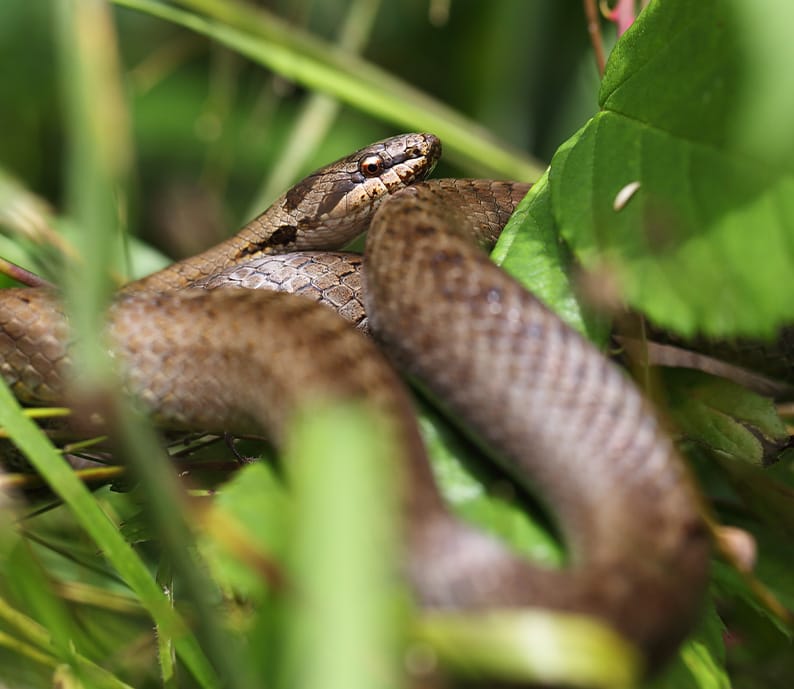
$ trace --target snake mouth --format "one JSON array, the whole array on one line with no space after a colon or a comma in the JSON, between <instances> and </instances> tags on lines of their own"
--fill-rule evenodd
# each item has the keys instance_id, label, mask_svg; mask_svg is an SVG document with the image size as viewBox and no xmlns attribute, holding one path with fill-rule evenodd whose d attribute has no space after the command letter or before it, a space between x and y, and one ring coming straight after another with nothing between
<instances>
[{"instance_id":1,"label":"snake mouth","mask_svg":"<svg viewBox=\"0 0 794 689\"><path fill-rule=\"evenodd\" d=\"M385 139L362 149L347 160L352 164L348 169L349 178L336 181L336 187L325 195L325 205L322 209L328 217L350 217L353 212L358 212L362 216L370 217L385 198L427 178L434 168L441 154L441 142L435 135L426 133L408 133Z\"/></svg>"},{"instance_id":2,"label":"snake mouth","mask_svg":"<svg viewBox=\"0 0 794 689\"><path fill-rule=\"evenodd\" d=\"M393 158L394 163L408 162L412 160L423 161L422 173L422 178L430 174L440 158L442 151L441 140L433 134L425 133L418 133L416 134L408 134L403 136L404 152L402 156L398 155Z\"/></svg>"},{"instance_id":3,"label":"snake mouth","mask_svg":"<svg viewBox=\"0 0 794 689\"><path fill-rule=\"evenodd\" d=\"M432 172L441 155L442 149L440 139L431 133L408 133L384 140L369 149L377 148L377 154L382 158L386 168L400 171L403 183L408 184L424 179Z\"/></svg>"}]
</instances>

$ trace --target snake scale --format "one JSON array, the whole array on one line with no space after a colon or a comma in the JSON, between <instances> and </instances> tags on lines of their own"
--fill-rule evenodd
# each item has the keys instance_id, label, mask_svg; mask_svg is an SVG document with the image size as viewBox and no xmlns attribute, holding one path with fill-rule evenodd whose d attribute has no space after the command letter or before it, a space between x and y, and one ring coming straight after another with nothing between
<instances>
[{"instance_id":1,"label":"snake scale","mask_svg":"<svg viewBox=\"0 0 794 689\"><path fill-rule=\"evenodd\" d=\"M231 240L122 289L109 314L110 339L127 387L166 426L235 432L265 431L278 446L295 411L318 400L364 400L388 416L397 435L404 476L402 497L407 549L405 572L418 601L429 608L475 611L534 606L597 616L637 645L653 669L669 658L697 619L708 577L710 540L688 472L648 404L625 374L498 267L476 246L491 243L528 186L468 179L422 182L440 155L440 142L432 135L412 134L381 141L325 167L296 185ZM543 569L510 552L504 545L451 517L437 491L405 389L385 357L419 381L459 420L499 456L505 469L530 488L548 506L569 549L570 564L562 570ZM249 263L287 252L338 249L367 228L364 302L369 329L386 354L329 309L289 294L268 291L178 289L199 283L210 287L224 269L255 274ZM0 370L19 398L38 403L63 400L69 375L68 324L52 290L8 289L0 297ZM311 254L306 259L290 252L284 261L307 264L321 283L323 270L357 282L359 272L345 267L343 254ZM361 305L342 290L335 306L355 322L362 323Z\"/></svg>"}]
</instances>

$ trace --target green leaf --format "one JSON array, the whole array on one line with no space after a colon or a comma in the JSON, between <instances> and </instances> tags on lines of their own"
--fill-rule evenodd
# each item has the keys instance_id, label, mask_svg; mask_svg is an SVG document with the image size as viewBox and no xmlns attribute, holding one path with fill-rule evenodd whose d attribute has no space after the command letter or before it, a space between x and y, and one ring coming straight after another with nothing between
<instances>
[{"instance_id":1,"label":"green leaf","mask_svg":"<svg viewBox=\"0 0 794 689\"><path fill-rule=\"evenodd\" d=\"M730 458L758 466L765 465L776 459L777 455L788 443L789 435L785 425L779 418L772 400L758 395L730 381L693 370L685 369L667 369L661 377L667 399L667 407L679 431L688 439Z\"/></svg>"},{"instance_id":2,"label":"green leaf","mask_svg":"<svg viewBox=\"0 0 794 689\"><path fill-rule=\"evenodd\" d=\"M558 229L552 212L548 170L547 169L519 205L503 231L491 255L492 259L517 279L572 327L587 335L596 342L604 343L605 329L597 320L585 313L575 294L570 275L572 259L569 248L560 238Z\"/></svg>"},{"instance_id":3,"label":"green leaf","mask_svg":"<svg viewBox=\"0 0 794 689\"><path fill-rule=\"evenodd\" d=\"M472 444L465 442L441 416L427 405L422 405L419 411L422 434L432 465L435 478L442 494L458 516L501 538L518 551L545 565L558 567L564 560L564 549L549 531L548 524L538 517L538 512L530 510L527 505L516 499L514 485L495 472L491 464L483 461L483 456Z\"/></svg>"},{"instance_id":4,"label":"green leaf","mask_svg":"<svg viewBox=\"0 0 794 689\"><path fill-rule=\"evenodd\" d=\"M725 647L723 639L724 626L712 603L710 602L699 627L685 642L678 656L660 676L649 684L649 689L730 689L731 682L724 668L725 662Z\"/></svg>"},{"instance_id":5,"label":"green leaf","mask_svg":"<svg viewBox=\"0 0 794 689\"><path fill-rule=\"evenodd\" d=\"M213 579L223 588L250 601L262 601L266 591L269 561L281 558L285 552L289 531L289 514L293 506L284 486L267 463L259 462L245 467L221 489L215 498L205 523L206 538L202 541L202 552L213 573Z\"/></svg>"},{"instance_id":6,"label":"green leaf","mask_svg":"<svg viewBox=\"0 0 794 689\"><path fill-rule=\"evenodd\" d=\"M719 148L729 145L728 124L725 114L734 104L738 88L738 69L739 55L735 46L736 33L729 2L722 0L704 0L694 3L684 0L658 0L649 6L617 43L610 56L601 86L599 99L602 109L651 125L678 138Z\"/></svg>"},{"instance_id":7,"label":"green leaf","mask_svg":"<svg viewBox=\"0 0 794 689\"><path fill-rule=\"evenodd\" d=\"M758 466L750 466L745 463L718 456L717 460L727 476L735 491L741 498L745 506L754 513L767 529L783 533L788 538L794 538L794 489L772 479L768 472L761 471Z\"/></svg>"},{"instance_id":8,"label":"green leaf","mask_svg":"<svg viewBox=\"0 0 794 689\"><path fill-rule=\"evenodd\" d=\"M728 0L706 0L695 4L678 0L657 0L619 42L610 59L601 92L602 109L552 161L551 190L555 217L576 255L587 268L610 270L629 305L645 312L656 323L689 336L699 330L709 335L769 335L781 324L794 318L794 304L782 289L794 267L794 177L749 157L730 136L732 124L726 114L739 92L740 80L736 67L739 56ZM630 184L639 185L629 199L618 202L618 194Z\"/></svg>"},{"instance_id":9,"label":"green leaf","mask_svg":"<svg viewBox=\"0 0 794 689\"><path fill-rule=\"evenodd\" d=\"M768 626L775 634L783 637L787 657L791 658L790 647L794 634L794 623L790 611L794 605L794 583L790 574L794 565L794 556L790 546L792 537L755 526L752 534L757 543L760 556L754 571L749 576L740 572L733 566L718 560L714 560L712 579L718 600L722 601L723 615L731 632L735 624L740 635L744 626ZM766 643L760 633L758 634L761 645ZM755 645L749 639L747 645ZM758 581L763 584L759 588Z\"/></svg>"},{"instance_id":10,"label":"green leaf","mask_svg":"<svg viewBox=\"0 0 794 689\"><path fill-rule=\"evenodd\" d=\"M770 529L759 530L754 534L757 539L759 551L765 556L759 559L756 569L756 575L767 585L777 598L786 608L788 612L786 627L780 626L788 636L790 642L794 637L794 619L791 613L794 608L794 580L790 574L794 569L794 551L791 547L792 532L790 523L787 532L782 539L779 534ZM792 497L789 493L788 515L792 514Z\"/></svg>"},{"instance_id":11,"label":"green leaf","mask_svg":"<svg viewBox=\"0 0 794 689\"><path fill-rule=\"evenodd\" d=\"M433 646L443 663L454 668L457 673L474 678L493 677L523 686L527 683L615 689L634 687L640 675L641 662L633 648L610 628L587 617L528 608L477 614L435 612L424 615L415 631L417 639Z\"/></svg>"}]
</instances>

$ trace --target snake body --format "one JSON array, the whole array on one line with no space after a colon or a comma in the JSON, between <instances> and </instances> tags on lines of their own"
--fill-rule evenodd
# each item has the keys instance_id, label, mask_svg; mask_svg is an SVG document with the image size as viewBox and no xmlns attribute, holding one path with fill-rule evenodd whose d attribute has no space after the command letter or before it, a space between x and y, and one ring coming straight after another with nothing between
<instances>
[{"instance_id":1,"label":"snake body","mask_svg":"<svg viewBox=\"0 0 794 689\"><path fill-rule=\"evenodd\" d=\"M527 187L508 183L450 180L413 184L431 169L441 149L432 135L405 135L370 146L306 178L229 242L125 288L111 309L109 330L127 387L167 425L237 432L264 430L278 445L295 411L318 400L366 400L390 419L404 471L403 507L407 548L406 574L420 603L433 608L484 611L508 607L537 606L596 616L638 645L652 669L669 657L697 619L708 576L709 540L695 492L682 461L645 400L624 374L491 261L475 244L492 241ZM397 366L421 381L461 423L497 454L507 471L529 486L549 507L570 550L570 565L561 571L540 569L449 514L436 489L405 390L380 351L330 310L290 294L243 290L174 290L198 282L208 285L221 270L295 248L318 249L309 228L318 226L321 245L340 216L352 216L352 227L330 245L335 249L370 225L365 258L365 306L371 332ZM20 397L42 403L62 399L69 372L68 325L52 291L15 288L0 296L0 370Z\"/></svg>"}]
</instances>

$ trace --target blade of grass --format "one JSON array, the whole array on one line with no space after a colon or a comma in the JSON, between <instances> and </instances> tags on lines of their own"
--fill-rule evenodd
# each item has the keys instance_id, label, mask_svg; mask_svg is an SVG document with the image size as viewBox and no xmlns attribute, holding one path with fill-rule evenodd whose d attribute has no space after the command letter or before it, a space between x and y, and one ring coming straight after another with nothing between
<instances>
[{"instance_id":1,"label":"blade of grass","mask_svg":"<svg viewBox=\"0 0 794 689\"><path fill-rule=\"evenodd\" d=\"M157 642L158 658L163 689L173 689L178 685L176 677L176 655L172 639L166 635L157 633ZM173 574L168 557L161 560L157 575L157 582L164 591L173 608L174 603L173 588L174 590Z\"/></svg>"},{"instance_id":2,"label":"blade of grass","mask_svg":"<svg viewBox=\"0 0 794 689\"><path fill-rule=\"evenodd\" d=\"M402 128L432 132L442 139L450 158L482 174L527 181L538 178L546 166L495 140L487 130L454 110L366 60L338 49L310 34L288 24L262 9L231 1L201 0L181 0L183 4L205 11L211 19L153 0L112 0L117 5L145 12L193 30L310 89L329 94L354 107Z\"/></svg>"},{"instance_id":3,"label":"blade of grass","mask_svg":"<svg viewBox=\"0 0 794 689\"><path fill-rule=\"evenodd\" d=\"M144 612L139 603L129 595L112 592L104 588L72 581L62 581L56 584L56 590L59 596L65 600L82 605L132 616L142 615Z\"/></svg>"},{"instance_id":4,"label":"blade of grass","mask_svg":"<svg viewBox=\"0 0 794 689\"><path fill-rule=\"evenodd\" d=\"M286 632L287 646L279 686L290 689L367 689L374 686L397 686L394 606L395 547L397 542L394 443L388 427L364 408L339 406L331 408L325 407L303 415L289 437L285 459L295 498L295 524L291 539L290 615Z\"/></svg>"},{"instance_id":5,"label":"blade of grass","mask_svg":"<svg viewBox=\"0 0 794 689\"><path fill-rule=\"evenodd\" d=\"M271 204L279 194L295 180L307 159L327 134L340 109L339 101L325 94L313 92L307 96L298 113L279 157L246 213L246 217L252 217ZM360 52L369 37L381 0L354 0L351 4L337 42L339 48L353 54Z\"/></svg>"},{"instance_id":6,"label":"blade of grass","mask_svg":"<svg viewBox=\"0 0 794 689\"><path fill-rule=\"evenodd\" d=\"M4 647L14 652L20 656L25 657L38 663L53 668L58 667L59 661L51 655L43 653L33 646L25 642L15 638L6 632L0 631L0 646Z\"/></svg>"},{"instance_id":7,"label":"blade of grass","mask_svg":"<svg viewBox=\"0 0 794 689\"><path fill-rule=\"evenodd\" d=\"M67 295L76 336L73 357L78 374L79 395L88 400L113 399L113 375L103 339L104 314L112 286L109 268L120 263L117 229L120 225L120 193L128 173L130 154L126 110L122 94L114 28L107 3L103 0L66 0L56 6L56 25L59 42L59 62L67 114L66 125L69 164L67 175L69 206L76 224L82 229L77 248L85 262L82 270L67 273ZM75 517L134 591L162 631L172 637L177 651L202 687L217 687L217 680L195 638L178 617L144 565L101 508L33 423L22 415L8 388L3 385L0 389L0 422L56 494L73 510Z\"/></svg>"},{"instance_id":8,"label":"blade of grass","mask_svg":"<svg viewBox=\"0 0 794 689\"><path fill-rule=\"evenodd\" d=\"M86 265L81 272L71 271L67 294L77 338L72 351L79 376L72 392L92 410L100 408L118 434L124 457L130 461L148 490L150 512L185 589L185 601L197 610L196 621L203 645L227 687L242 687L245 670L216 620L216 611L211 607L212 591L190 553L191 536L181 507L183 495L153 433L127 409L116 393L118 388L103 337L106 310L112 285L107 269L114 257L115 229L119 226L117 199L127 173L129 155L126 109L122 96L115 35L106 1L75 2L59 4L63 81L69 106L68 131L71 146L69 183L73 214L82 232L80 249ZM178 654L184 647L166 616L167 627L157 623L161 644L173 643ZM171 604L162 595L158 599L160 615Z\"/></svg>"},{"instance_id":9,"label":"blade of grass","mask_svg":"<svg viewBox=\"0 0 794 689\"><path fill-rule=\"evenodd\" d=\"M76 649L81 647L84 639L81 631L76 625L67 607L53 592L51 580L31 551L29 542L19 538L13 547L4 553L3 575L6 586L16 600L21 601L35 619L40 620L49 633L51 645L43 647L52 653L62 662L78 668Z\"/></svg>"},{"instance_id":10,"label":"blade of grass","mask_svg":"<svg viewBox=\"0 0 794 689\"><path fill-rule=\"evenodd\" d=\"M188 524L184 493L156 435L144 419L126 408L114 424L121 455L126 459L145 488L148 500L148 515L157 529L157 533L182 590L180 601L189 603L193 612L198 635L207 654L221 676L222 685L231 689L257 686L252 667L233 639L225 632L215 600L220 598L205 572L206 566L194 558L194 541ZM160 654L167 652L168 640L160 638L158 643Z\"/></svg>"},{"instance_id":11,"label":"blade of grass","mask_svg":"<svg viewBox=\"0 0 794 689\"><path fill-rule=\"evenodd\" d=\"M104 315L113 285L110 278L110 269L119 263L119 238L120 218L117 208L128 172L130 156L129 131L125 104L121 92L115 35L108 9L102 0L92 0L82 3L69 0L57 4L56 20L60 52L61 84L66 105L66 126L68 151L66 177L69 210L80 229L76 248L83 261L81 268L67 271L67 300L74 329L79 336L72 353L80 375L77 383L88 395L104 389L110 377L110 365L100 333L104 331Z\"/></svg>"},{"instance_id":12,"label":"blade of grass","mask_svg":"<svg viewBox=\"0 0 794 689\"><path fill-rule=\"evenodd\" d=\"M28 640L23 641L0 631L0 644L5 646L35 661L53 668L62 663L64 659L52 655L52 649L58 647L58 642L47 629L34 620L15 609L0 596L0 618ZM121 681L114 675L72 649L72 659L83 679L91 680L93 686L117 689L131 689L128 685Z\"/></svg>"},{"instance_id":13,"label":"blade of grass","mask_svg":"<svg viewBox=\"0 0 794 689\"><path fill-rule=\"evenodd\" d=\"M78 522L140 599L141 604L150 614L158 626L172 637L182 660L203 687L217 687L218 683L213 672L195 638L171 607L169 602L155 582L146 566L121 535L116 524L111 521L87 489L74 474L55 448L32 421L26 417L4 381L0 386L0 425L7 429L12 440L25 454L33 466L57 495L68 505Z\"/></svg>"}]
</instances>

